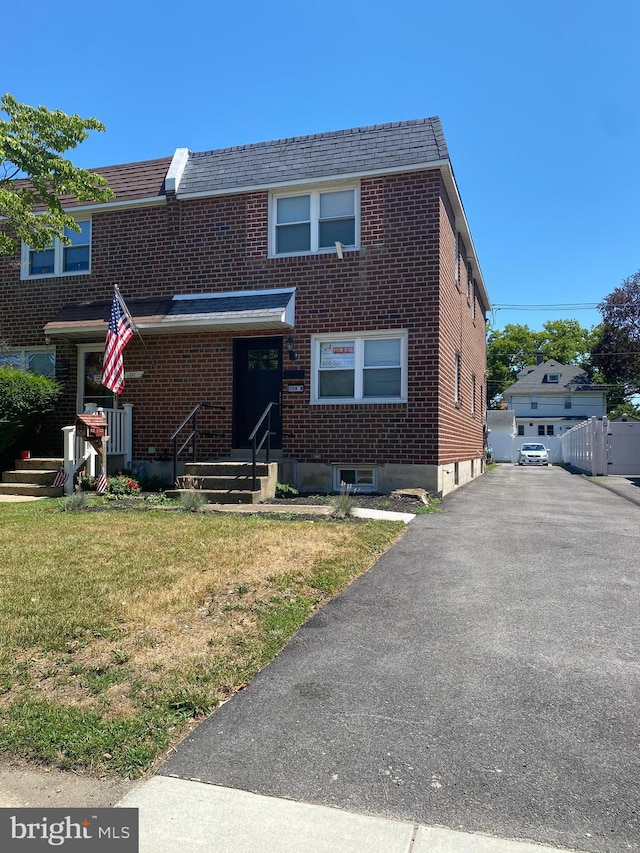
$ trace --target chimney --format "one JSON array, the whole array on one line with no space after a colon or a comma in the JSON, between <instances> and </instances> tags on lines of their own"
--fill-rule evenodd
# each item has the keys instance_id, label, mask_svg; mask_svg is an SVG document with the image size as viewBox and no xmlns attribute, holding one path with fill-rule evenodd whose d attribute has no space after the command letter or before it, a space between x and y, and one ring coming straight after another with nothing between
<instances>
[{"instance_id":1,"label":"chimney","mask_svg":"<svg viewBox=\"0 0 640 853\"><path fill-rule=\"evenodd\" d=\"M536 353L536 364L537 366L543 363L544 359L543 354L539 349Z\"/></svg>"}]
</instances>

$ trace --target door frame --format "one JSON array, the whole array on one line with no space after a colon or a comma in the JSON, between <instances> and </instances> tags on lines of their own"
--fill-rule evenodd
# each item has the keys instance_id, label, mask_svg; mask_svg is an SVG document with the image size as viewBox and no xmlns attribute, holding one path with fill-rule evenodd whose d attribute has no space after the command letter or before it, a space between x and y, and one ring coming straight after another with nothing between
<instances>
[{"instance_id":1,"label":"door frame","mask_svg":"<svg viewBox=\"0 0 640 853\"><path fill-rule=\"evenodd\" d=\"M279 352L279 380L277 394L277 399L273 401L281 406L278 412L279 422L279 427L275 443L275 449L280 449L282 445L282 425L281 408L283 375L284 335L276 335L266 336L240 337L233 338L233 345L232 362L233 366L232 385L232 430L231 445L234 450L245 450L249 448L249 444L241 445L237 440L237 434L239 429L238 418L238 408L243 397L236 387L238 380L238 360L242 349L247 350L252 345L261 344L264 349L268 346L277 348ZM259 412L256 419L260 416L263 412ZM274 447L273 436L271 446Z\"/></svg>"}]
</instances>

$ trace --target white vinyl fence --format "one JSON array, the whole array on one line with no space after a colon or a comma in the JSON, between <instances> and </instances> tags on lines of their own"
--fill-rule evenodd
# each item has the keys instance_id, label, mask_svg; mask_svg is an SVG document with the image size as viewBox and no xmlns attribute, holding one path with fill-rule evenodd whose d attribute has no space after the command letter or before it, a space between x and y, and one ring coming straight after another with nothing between
<instances>
[{"instance_id":1,"label":"white vinyl fence","mask_svg":"<svg viewBox=\"0 0 640 853\"><path fill-rule=\"evenodd\" d=\"M610 421L606 418L601 419L591 418L563 434L561 438L562 460L593 476L619 475L626 476L640 476L640 421Z\"/></svg>"}]
</instances>

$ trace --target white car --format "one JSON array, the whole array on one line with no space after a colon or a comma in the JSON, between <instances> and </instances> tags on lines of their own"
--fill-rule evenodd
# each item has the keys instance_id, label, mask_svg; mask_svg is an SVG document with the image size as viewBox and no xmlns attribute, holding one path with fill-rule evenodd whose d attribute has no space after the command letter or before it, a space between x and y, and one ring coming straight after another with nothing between
<instances>
[{"instance_id":1,"label":"white car","mask_svg":"<svg viewBox=\"0 0 640 853\"><path fill-rule=\"evenodd\" d=\"M543 444L537 443L527 443L522 445L519 452L518 465L549 465L549 454L548 450Z\"/></svg>"}]
</instances>

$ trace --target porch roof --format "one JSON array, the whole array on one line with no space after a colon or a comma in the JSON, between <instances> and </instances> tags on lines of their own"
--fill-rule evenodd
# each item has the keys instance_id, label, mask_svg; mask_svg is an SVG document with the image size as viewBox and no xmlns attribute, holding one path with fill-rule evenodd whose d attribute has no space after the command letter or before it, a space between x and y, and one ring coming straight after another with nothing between
<instances>
[{"instance_id":1,"label":"porch roof","mask_svg":"<svg viewBox=\"0 0 640 853\"><path fill-rule=\"evenodd\" d=\"M229 331L269 329L273 330L293 328L295 321L295 288L247 291L210 294L191 294L142 299L125 299L126 305L137 328L142 332L147 331L155 334L170 333L184 333L204 330ZM56 317L44 326L45 336L86 339L104 336L107 330L111 304L110 300L84 303L74 303L64 306Z\"/></svg>"}]
</instances>

